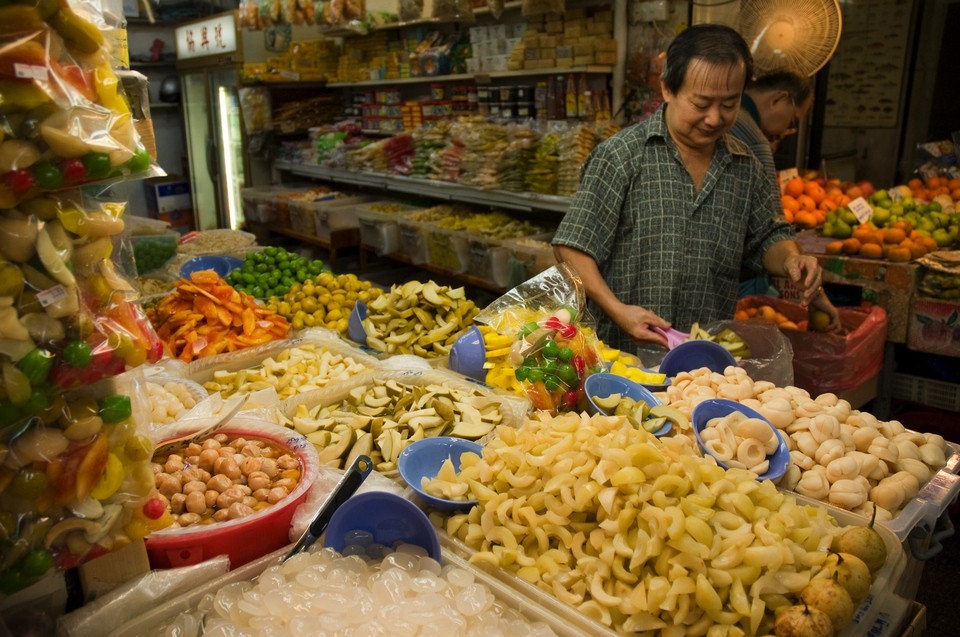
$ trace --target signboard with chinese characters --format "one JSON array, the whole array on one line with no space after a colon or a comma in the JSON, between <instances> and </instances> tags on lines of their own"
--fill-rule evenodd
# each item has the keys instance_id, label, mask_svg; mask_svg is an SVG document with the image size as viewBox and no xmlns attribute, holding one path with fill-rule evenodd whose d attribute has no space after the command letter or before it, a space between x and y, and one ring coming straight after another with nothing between
<instances>
[{"instance_id":1,"label":"signboard with chinese characters","mask_svg":"<svg viewBox=\"0 0 960 637\"><path fill-rule=\"evenodd\" d=\"M178 61L218 55L226 56L237 52L237 36L234 12L227 12L210 18L181 26L176 29L176 45Z\"/></svg>"}]
</instances>

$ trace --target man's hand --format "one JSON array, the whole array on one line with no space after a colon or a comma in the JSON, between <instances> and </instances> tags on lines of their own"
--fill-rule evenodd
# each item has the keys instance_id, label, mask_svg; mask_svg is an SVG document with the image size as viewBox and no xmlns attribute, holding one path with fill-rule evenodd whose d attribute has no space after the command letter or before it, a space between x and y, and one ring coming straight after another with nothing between
<instances>
[{"instance_id":1,"label":"man's hand","mask_svg":"<svg viewBox=\"0 0 960 637\"><path fill-rule=\"evenodd\" d=\"M798 254L789 254L783 262L783 268L786 275L791 281L801 287L803 294L802 305L809 305L818 295L822 296L822 271L816 258L810 255Z\"/></svg>"},{"instance_id":2,"label":"man's hand","mask_svg":"<svg viewBox=\"0 0 960 637\"><path fill-rule=\"evenodd\" d=\"M837 308L831 302L821 287L816 295L812 300L810 304L812 308L825 312L830 318L830 322L826 328L825 332L840 332L842 328Z\"/></svg>"},{"instance_id":3,"label":"man's hand","mask_svg":"<svg viewBox=\"0 0 960 637\"><path fill-rule=\"evenodd\" d=\"M658 327L664 330L670 328L671 324L654 313L640 306L621 304L611 316L620 328L637 343L646 342L653 342L668 347L666 338L651 328Z\"/></svg>"}]
</instances>

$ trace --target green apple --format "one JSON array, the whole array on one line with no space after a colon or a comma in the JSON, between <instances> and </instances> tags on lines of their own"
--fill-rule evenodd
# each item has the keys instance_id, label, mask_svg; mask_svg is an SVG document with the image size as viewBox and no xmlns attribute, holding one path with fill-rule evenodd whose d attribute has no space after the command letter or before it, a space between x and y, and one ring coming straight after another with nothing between
<instances>
[{"instance_id":1,"label":"green apple","mask_svg":"<svg viewBox=\"0 0 960 637\"><path fill-rule=\"evenodd\" d=\"M891 218L891 210L881 207L874 207L872 219L873 223L879 227L888 223ZM851 216L854 216L851 211Z\"/></svg>"},{"instance_id":2,"label":"green apple","mask_svg":"<svg viewBox=\"0 0 960 637\"><path fill-rule=\"evenodd\" d=\"M932 237L939 247L944 247L949 246L953 242L953 238L948 230L941 228L939 228L932 232Z\"/></svg>"}]
</instances>

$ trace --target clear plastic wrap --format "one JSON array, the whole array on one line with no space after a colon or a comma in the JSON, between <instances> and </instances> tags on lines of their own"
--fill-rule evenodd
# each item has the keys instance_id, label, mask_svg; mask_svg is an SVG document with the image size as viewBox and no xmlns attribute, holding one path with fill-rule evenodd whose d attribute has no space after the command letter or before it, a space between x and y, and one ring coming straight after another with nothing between
<instances>
[{"instance_id":1,"label":"clear plastic wrap","mask_svg":"<svg viewBox=\"0 0 960 637\"><path fill-rule=\"evenodd\" d=\"M362 28L362 24L365 14L365 0L320 0L317 15L317 22L324 25L354 28Z\"/></svg>"},{"instance_id":2,"label":"clear plastic wrap","mask_svg":"<svg viewBox=\"0 0 960 637\"><path fill-rule=\"evenodd\" d=\"M239 96L245 132L249 135L264 133L272 129L271 107L270 92L268 88L262 87L247 87L239 89Z\"/></svg>"},{"instance_id":3,"label":"clear plastic wrap","mask_svg":"<svg viewBox=\"0 0 960 637\"><path fill-rule=\"evenodd\" d=\"M53 191L86 183L135 175L139 177L163 174L141 141L119 80L111 65L101 30L90 21L87 14L64 3L44 3L35 7L17 3L0 8L0 92L3 96L3 106L0 112L0 207L9 207L45 191Z\"/></svg>"},{"instance_id":4,"label":"clear plastic wrap","mask_svg":"<svg viewBox=\"0 0 960 637\"><path fill-rule=\"evenodd\" d=\"M592 320L585 311L585 294L582 282L573 270L560 263L513 289L492 303L476 317L476 321L490 326L500 334L514 336L507 359L536 409L554 412L581 409L585 403L583 380L590 374L602 371L602 362Z\"/></svg>"}]
</instances>

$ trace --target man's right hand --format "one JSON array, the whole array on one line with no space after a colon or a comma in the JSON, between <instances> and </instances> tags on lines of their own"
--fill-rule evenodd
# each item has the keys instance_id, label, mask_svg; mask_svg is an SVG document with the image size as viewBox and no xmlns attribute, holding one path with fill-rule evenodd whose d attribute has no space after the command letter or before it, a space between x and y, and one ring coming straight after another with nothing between
<instances>
[{"instance_id":1,"label":"man's right hand","mask_svg":"<svg viewBox=\"0 0 960 637\"><path fill-rule=\"evenodd\" d=\"M668 347L666 338L652 329L656 327L666 330L672 325L651 311L639 306L621 304L613 318L620 328L637 343L652 342Z\"/></svg>"}]
</instances>

